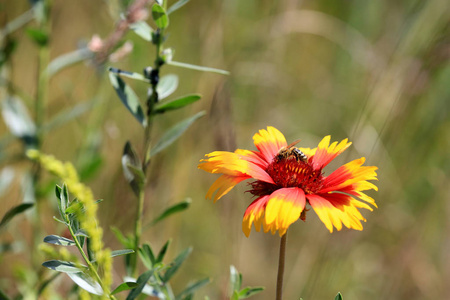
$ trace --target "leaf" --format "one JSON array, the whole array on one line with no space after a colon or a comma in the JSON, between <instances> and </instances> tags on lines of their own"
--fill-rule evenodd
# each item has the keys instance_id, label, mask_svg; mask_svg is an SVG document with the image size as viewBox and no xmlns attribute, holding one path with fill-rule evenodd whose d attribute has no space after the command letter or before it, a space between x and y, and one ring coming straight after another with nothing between
<instances>
[{"instance_id":1,"label":"leaf","mask_svg":"<svg viewBox=\"0 0 450 300\"><path fill-rule=\"evenodd\" d=\"M169 20L168 16L165 11L160 5L155 3L152 7L152 16L154 21L158 28L163 29L165 29L169 24Z\"/></svg>"},{"instance_id":2,"label":"leaf","mask_svg":"<svg viewBox=\"0 0 450 300\"><path fill-rule=\"evenodd\" d=\"M87 291L90 293L97 295L103 295L103 291L99 283L92 278L92 277L87 274L82 272L77 272L79 273L67 273L67 274L78 286Z\"/></svg>"},{"instance_id":3,"label":"leaf","mask_svg":"<svg viewBox=\"0 0 450 300\"><path fill-rule=\"evenodd\" d=\"M233 291L233 293L231 297L231 300L239 300L239 296L238 291Z\"/></svg>"},{"instance_id":4,"label":"leaf","mask_svg":"<svg viewBox=\"0 0 450 300\"><path fill-rule=\"evenodd\" d=\"M184 107L201 99L201 95L195 94L191 94L193 95L186 95L182 97L170 101L160 102L156 104L153 110L154 113L163 113L167 111L173 110Z\"/></svg>"},{"instance_id":5,"label":"leaf","mask_svg":"<svg viewBox=\"0 0 450 300\"><path fill-rule=\"evenodd\" d=\"M122 163L124 175L126 179L129 183L135 194L135 195L139 197L139 195L145 183L146 178L144 173L142 169L140 160L136 153L136 152L128 140L124 148L122 159Z\"/></svg>"},{"instance_id":6,"label":"leaf","mask_svg":"<svg viewBox=\"0 0 450 300\"><path fill-rule=\"evenodd\" d=\"M121 284L115 289L111 292L111 295L113 295L123 291L133 289L137 287L139 285L135 282L125 282Z\"/></svg>"},{"instance_id":7,"label":"leaf","mask_svg":"<svg viewBox=\"0 0 450 300\"><path fill-rule=\"evenodd\" d=\"M239 299L243 299L248 298L263 291L264 289L264 287L246 287L238 293L239 297Z\"/></svg>"},{"instance_id":8,"label":"leaf","mask_svg":"<svg viewBox=\"0 0 450 300\"><path fill-rule=\"evenodd\" d=\"M147 155L146 162L148 162L151 157L155 155L169 146L179 138L195 121L206 114L205 111L201 111L193 116L186 119L178 123L172 127L167 131L165 133Z\"/></svg>"},{"instance_id":9,"label":"leaf","mask_svg":"<svg viewBox=\"0 0 450 300\"><path fill-rule=\"evenodd\" d=\"M119 69L110 67L109 70L109 72L115 73L115 74L138 80L150 83L150 82L151 81L141 74L133 72L126 71Z\"/></svg>"},{"instance_id":10,"label":"leaf","mask_svg":"<svg viewBox=\"0 0 450 300\"><path fill-rule=\"evenodd\" d=\"M114 227L111 227L111 230L122 245L126 248L133 248L134 244L134 241L129 237L125 237L118 228Z\"/></svg>"},{"instance_id":11,"label":"leaf","mask_svg":"<svg viewBox=\"0 0 450 300\"><path fill-rule=\"evenodd\" d=\"M153 270L152 270L144 272L142 275L141 274L138 278L136 282L137 283L137 287L133 289L127 297L126 300L132 300L139 296L144 288L147 282L153 274Z\"/></svg>"},{"instance_id":12,"label":"leaf","mask_svg":"<svg viewBox=\"0 0 450 300\"><path fill-rule=\"evenodd\" d=\"M43 241L47 243L52 244L64 246L72 246L76 245L74 241L66 238L55 235L48 235L50 236L46 236Z\"/></svg>"},{"instance_id":13,"label":"leaf","mask_svg":"<svg viewBox=\"0 0 450 300\"><path fill-rule=\"evenodd\" d=\"M236 268L232 265L230 267L230 293L233 293L234 291L238 291L241 289L242 281L242 274L240 274Z\"/></svg>"},{"instance_id":14,"label":"leaf","mask_svg":"<svg viewBox=\"0 0 450 300\"><path fill-rule=\"evenodd\" d=\"M76 119L83 114L91 110L96 103L95 99L90 101L86 101L78 104L59 113L55 116L49 121L42 126L42 131L47 132L55 128L59 128L68 122Z\"/></svg>"},{"instance_id":15,"label":"leaf","mask_svg":"<svg viewBox=\"0 0 450 300\"><path fill-rule=\"evenodd\" d=\"M30 28L26 30L27 35L38 45L42 47L42 46L46 46L48 43L49 38L48 33L45 32L45 31L38 29L34 29Z\"/></svg>"},{"instance_id":16,"label":"leaf","mask_svg":"<svg viewBox=\"0 0 450 300\"><path fill-rule=\"evenodd\" d=\"M50 77L54 76L56 74L62 70L70 66L74 65L78 63L94 57L94 53L86 47L69 52L61 55L55 58L50 62L45 70L46 74Z\"/></svg>"},{"instance_id":17,"label":"leaf","mask_svg":"<svg viewBox=\"0 0 450 300\"><path fill-rule=\"evenodd\" d=\"M125 106L140 123L145 127L147 126L147 121L145 117L144 113L137 96L133 90L117 75L111 72L109 74L110 81L120 99Z\"/></svg>"},{"instance_id":18,"label":"leaf","mask_svg":"<svg viewBox=\"0 0 450 300\"><path fill-rule=\"evenodd\" d=\"M34 203L23 203L21 204L16 206L7 211L0 222L0 229L8 223L12 218L21 213L25 211L34 206Z\"/></svg>"},{"instance_id":19,"label":"leaf","mask_svg":"<svg viewBox=\"0 0 450 300\"><path fill-rule=\"evenodd\" d=\"M61 215L65 220L65 214L66 210L69 205L69 194L68 189L66 184L64 183L61 190L59 199L61 200L59 202Z\"/></svg>"},{"instance_id":20,"label":"leaf","mask_svg":"<svg viewBox=\"0 0 450 300\"><path fill-rule=\"evenodd\" d=\"M165 273L163 277L163 281L167 283L170 279L177 271L181 265L190 254L192 252L192 248L190 247L186 249L176 257L174 261L170 264L169 268Z\"/></svg>"},{"instance_id":21,"label":"leaf","mask_svg":"<svg viewBox=\"0 0 450 300\"><path fill-rule=\"evenodd\" d=\"M177 295L175 299L177 300L181 300L183 296L186 296L192 294L198 289L209 283L210 283L211 280L209 278L205 278L205 279L200 280L191 284L187 286L185 290L184 290Z\"/></svg>"},{"instance_id":22,"label":"leaf","mask_svg":"<svg viewBox=\"0 0 450 300\"><path fill-rule=\"evenodd\" d=\"M10 299L1 289L0 291L0 299L3 300L10 300Z\"/></svg>"},{"instance_id":23,"label":"leaf","mask_svg":"<svg viewBox=\"0 0 450 300\"><path fill-rule=\"evenodd\" d=\"M170 95L177 89L179 80L177 75L173 74L167 74L169 75L162 76L156 88L158 93L158 99L161 100L169 96Z\"/></svg>"},{"instance_id":24,"label":"leaf","mask_svg":"<svg viewBox=\"0 0 450 300\"><path fill-rule=\"evenodd\" d=\"M169 246L171 242L171 239L169 239L163 246L158 254L158 255L155 261L155 264L158 263L162 262Z\"/></svg>"},{"instance_id":25,"label":"leaf","mask_svg":"<svg viewBox=\"0 0 450 300\"><path fill-rule=\"evenodd\" d=\"M189 0L180 0L175 3L167 10L167 14L169 15L173 12L177 10L189 2Z\"/></svg>"},{"instance_id":26,"label":"leaf","mask_svg":"<svg viewBox=\"0 0 450 300\"><path fill-rule=\"evenodd\" d=\"M231 73L230 72L223 70L215 68L200 66L186 63L174 61L170 61L165 62L169 65L180 67L184 68L189 69L200 71L215 73L224 75L228 75Z\"/></svg>"},{"instance_id":27,"label":"leaf","mask_svg":"<svg viewBox=\"0 0 450 300\"><path fill-rule=\"evenodd\" d=\"M85 271L81 268L86 268L83 266L79 267L74 264L75 263L57 260L51 260L43 263L42 265L47 268L60 272L67 273L76 273Z\"/></svg>"},{"instance_id":28,"label":"leaf","mask_svg":"<svg viewBox=\"0 0 450 300\"><path fill-rule=\"evenodd\" d=\"M113 257L125 255L130 254L136 252L132 249L122 249L120 250L115 250L111 252L111 257Z\"/></svg>"},{"instance_id":29,"label":"leaf","mask_svg":"<svg viewBox=\"0 0 450 300\"><path fill-rule=\"evenodd\" d=\"M129 25L129 28L132 30L139 36L145 40L151 42L152 40L152 34L153 30L147 23L143 21L138 21L140 22L136 22Z\"/></svg>"},{"instance_id":30,"label":"leaf","mask_svg":"<svg viewBox=\"0 0 450 300\"><path fill-rule=\"evenodd\" d=\"M27 108L19 98L13 96L9 97L2 101L2 114L4 121L11 132L15 136L22 139L26 145L36 145L36 127L29 115Z\"/></svg>"},{"instance_id":31,"label":"leaf","mask_svg":"<svg viewBox=\"0 0 450 300\"><path fill-rule=\"evenodd\" d=\"M335 300L343 300L343 297L341 293L339 291L335 298Z\"/></svg>"},{"instance_id":32,"label":"leaf","mask_svg":"<svg viewBox=\"0 0 450 300\"><path fill-rule=\"evenodd\" d=\"M147 269L152 269L156 261L154 254L149 244L145 244L140 248L139 248L138 252L141 259L141 260Z\"/></svg>"},{"instance_id":33,"label":"leaf","mask_svg":"<svg viewBox=\"0 0 450 300\"><path fill-rule=\"evenodd\" d=\"M166 218L173 214L186 210L190 205L192 201L189 197L187 199L168 208L155 219L149 224L145 227L149 227L152 226Z\"/></svg>"}]
</instances>

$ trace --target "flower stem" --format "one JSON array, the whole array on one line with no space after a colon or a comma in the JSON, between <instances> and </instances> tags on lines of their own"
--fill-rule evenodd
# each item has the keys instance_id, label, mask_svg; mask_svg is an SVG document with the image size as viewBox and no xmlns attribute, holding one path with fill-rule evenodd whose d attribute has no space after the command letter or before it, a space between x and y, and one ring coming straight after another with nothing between
<instances>
[{"instance_id":1,"label":"flower stem","mask_svg":"<svg viewBox=\"0 0 450 300\"><path fill-rule=\"evenodd\" d=\"M276 300L282 300L283 277L284 276L285 256L286 245L287 235L287 231L281 238L280 244L279 259L278 272L277 279Z\"/></svg>"}]
</instances>

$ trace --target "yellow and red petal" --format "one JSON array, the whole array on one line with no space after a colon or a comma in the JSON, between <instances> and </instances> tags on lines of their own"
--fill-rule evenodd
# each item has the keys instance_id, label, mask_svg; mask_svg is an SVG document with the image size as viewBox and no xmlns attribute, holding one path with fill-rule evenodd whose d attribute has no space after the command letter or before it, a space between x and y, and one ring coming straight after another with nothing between
<instances>
[{"instance_id":1,"label":"yellow and red petal","mask_svg":"<svg viewBox=\"0 0 450 300\"><path fill-rule=\"evenodd\" d=\"M246 210L244 214L242 225L242 229L245 235L249 237L251 230L252 225L254 222L256 231L260 231L262 220L263 222L265 208L269 199L269 194L258 198L251 203Z\"/></svg>"},{"instance_id":2,"label":"yellow and red petal","mask_svg":"<svg viewBox=\"0 0 450 300\"><path fill-rule=\"evenodd\" d=\"M266 169L269 164L261 155L259 152L248 150L239 149L235 150L236 155L237 154L243 159L261 167L261 168Z\"/></svg>"},{"instance_id":3,"label":"yellow and red petal","mask_svg":"<svg viewBox=\"0 0 450 300\"><path fill-rule=\"evenodd\" d=\"M334 142L330 145L330 136L325 136L319 144L315 153L312 159L312 165L315 170L321 169L327 165L336 157L348 148L352 144L346 139L342 140L340 143Z\"/></svg>"},{"instance_id":4,"label":"yellow and red petal","mask_svg":"<svg viewBox=\"0 0 450 300\"><path fill-rule=\"evenodd\" d=\"M312 148L314 149L308 148L299 147L300 152L301 151L309 158L315 155L315 154L317 150L317 148Z\"/></svg>"},{"instance_id":5,"label":"yellow and red petal","mask_svg":"<svg viewBox=\"0 0 450 300\"><path fill-rule=\"evenodd\" d=\"M207 199L212 199L212 197L215 191L217 191L217 192L214 197L214 202L215 202L230 191L233 187L242 181L247 179L251 177L249 176L238 176L222 175L212 184L207 193L206 196Z\"/></svg>"},{"instance_id":6,"label":"yellow and red petal","mask_svg":"<svg viewBox=\"0 0 450 300\"><path fill-rule=\"evenodd\" d=\"M377 190L377 187L371 183L367 182L367 180L377 180L377 175L376 173L377 167L371 166L362 166L366 158L362 157L362 158L352 161L340 167L325 178L324 183L323 181L324 188L317 193L324 193L332 191L340 190L344 188L352 185L354 189L360 191L364 190L373 189Z\"/></svg>"},{"instance_id":7,"label":"yellow and red petal","mask_svg":"<svg viewBox=\"0 0 450 300\"><path fill-rule=\"evenodd\" d=\"M272 179L263 168L243 158L242 155L235 153L223 151L216 151L205 155L208 157L200 161L198 168L211 173L217 174L223 174L233 176L244 176L246 175L258 180L264 181L270 183L274 183Z\"/></svg>"},{"instance_id":8,"label":"yellow and red petal","mask_svg":"<svg viewBox=\"0 0 450 300\"><path fill-rule=\"evenodd\" d=\"M303 211L306 203L305 194L303 190L299 188L293 187L291 188L282 188L277 190L270 195L265 211L265 215L263 223L265 232L270 231L274 234L277 230L280 236L284 235L290 225L299 219L302 211Z\"/></svg>"},{"instance_id":9,"label":"yellow and red petal","mask_svg":"<svg viewBox=\"0 0 450 300\"><path fill-rule=\"evenodd\" d=\"M337 207L332 204L332 202L325 198L320 195L306 195L307 198L310 204L320 219L325 225L330 232L333 232L333 227L335 227L338 231L342 229L342 224L347 227L357 230L361 230L363 229L361 221L365 221L361 214L356 207L362 207L364 204L356 200L350 201L349 205L342 205Z\"/></svg>"},{"instance_id":10,"label":"yellow and red petal","mask_svg":"<svg viewBox=\"0 0 450 300\"><path fill-rule=\"evenodd\" d=\"M283 134L274 127L268 126L266 131L263 129L261 130L253 136L254 143L255 145L261 153L262 157L266 160L267 163L271 163L273 159L278 153L281 148L287 146L286 140Z\"/></svg>"}]
</instances>

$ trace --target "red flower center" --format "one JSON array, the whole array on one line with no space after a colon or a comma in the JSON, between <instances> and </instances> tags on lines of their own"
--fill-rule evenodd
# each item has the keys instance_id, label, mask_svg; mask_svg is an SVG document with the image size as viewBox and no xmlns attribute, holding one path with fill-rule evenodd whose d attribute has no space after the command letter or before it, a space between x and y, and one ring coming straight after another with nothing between
<instances>
[{"instance_id":1,"label":"red flower center","mask_svg":"<svg viewBox=\"0 0 450 300\"><path fill-rule=\"evenodd\" d=\"M267 167L266 171L271 177L276 184L272 184L261 181L256 181L251 184L252 188L249 192L257 196L261 196L268 195L280 188L297 187L302 189L307 194L313 194L318 191L323 187L323 180L324 178L321 170L314 170L307 158L301 151L294 147L287 150L282 148L279 153Z\"/></svg>"}]
</instances>

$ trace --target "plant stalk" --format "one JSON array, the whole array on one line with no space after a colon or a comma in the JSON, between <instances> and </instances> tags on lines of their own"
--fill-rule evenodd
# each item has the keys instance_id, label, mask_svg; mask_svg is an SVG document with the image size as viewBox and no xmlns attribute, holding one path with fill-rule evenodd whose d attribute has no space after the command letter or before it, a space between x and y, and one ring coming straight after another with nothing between
<instances>
[{"instance_id":1,"label":"plant stalk","mask_svg":"<svg viewBox=\"0 0 450 300\"><path fill-rule=\"evenodd\" d=\"M280 242L279 259L278 270L277 281L276 296L276 300L282 300L283 279L284 275L285 259L285 254L287 238L287 231L281 238Z\"/></svg>"}]
</instances>

